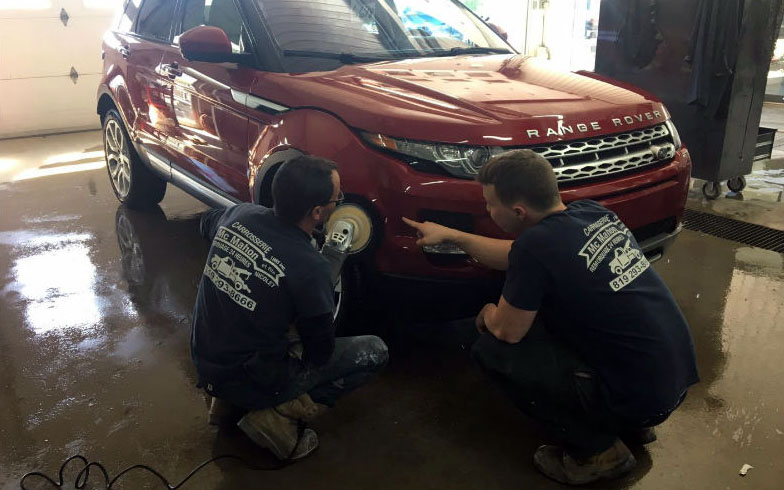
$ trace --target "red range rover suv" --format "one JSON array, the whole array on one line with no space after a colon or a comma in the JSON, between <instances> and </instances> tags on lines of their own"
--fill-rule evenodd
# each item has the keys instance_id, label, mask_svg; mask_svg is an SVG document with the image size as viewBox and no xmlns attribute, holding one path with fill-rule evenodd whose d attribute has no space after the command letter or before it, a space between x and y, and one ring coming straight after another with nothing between
<instances>
[{"instance_id":1,"label":"red range rover suv","mask_svg":"<svg viewBox=\"0 0 784 490\"><path fill-rule=\"evenodd\" d=\"M520 55L469 9L453 0L128 0L120 20L103 38L104 71L96 105L102 121L108 170L117 199L131 206L160 202L168 181L212 206L248 201L270 206L271 178L281 164L296 155L309 154L333 159L339 166L347 202L337 213L360 224L358 254L373 271L398 277L457 280L489 277L490 273L453 246L422 250L415 245L415 233L400 220L402 216L431 221L490 236L504 236L487 215L480 186L472 179L490 156L512 149L529 148L549 159L555 169L564 201L592 198L616 212L634 233L646 253L655 260L679 232L692 164L665 107L650 94L589 72L559 72L540 61Z\"/></svg>"}]
</instances>

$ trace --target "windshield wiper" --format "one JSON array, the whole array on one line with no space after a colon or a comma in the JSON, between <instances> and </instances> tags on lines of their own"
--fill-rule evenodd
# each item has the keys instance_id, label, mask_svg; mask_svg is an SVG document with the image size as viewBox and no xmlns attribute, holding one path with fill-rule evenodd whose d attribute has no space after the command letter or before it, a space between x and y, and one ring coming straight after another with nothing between
<instances>
[{"instance_id":1,"label":"windshield wiper","mask_svg":"<svg viewBox=\"0 0 784 490\"><path fill-rule=\"evenodd\" d=\"M399 57L383 56L368 56L358 55L351 53L336 53L315 51L285 50L283 52L284 56L319 58L340 60L339 61L345 64L362 63L366 63L382 61L389 61L399 59Z\"/></svg>"},{"instance_id":2,"label":"windshield wiper","mask_svg":"<svg viewBox=\"0 0 784 490\"><path fill-rule=\"evenodd\" d=\"M477 47L454 47L447 50L439 50L424 53L413 50L400 51L386 55L376 54L363 55L344 52L340 53L302 50L284 50L282 55L296 57L303 57L333 59L337 60L345 64L366 63L385 61L392 61L402 59L408 57L431 57L454 56L468 54L514 54L510 50L503 48Z\"/></svg>"},{"instance_id":3,"label":"windshield wiper","mask_svg":"<svg viewBox=\"0 0 784 490\"><path fill-rule=\"evenodd\" d=\"M442 50L436 51L431 55L436 56L453 56L467 54L513 54L513 52L505 48L475 47L454 47L448 50Z\"/></svg>"}]
</instances>

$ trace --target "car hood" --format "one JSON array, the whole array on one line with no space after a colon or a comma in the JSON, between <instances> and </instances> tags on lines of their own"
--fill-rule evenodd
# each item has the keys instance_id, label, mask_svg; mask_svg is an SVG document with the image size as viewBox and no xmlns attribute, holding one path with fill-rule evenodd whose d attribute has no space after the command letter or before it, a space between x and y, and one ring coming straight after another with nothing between
<instances>
[{"instance_id":1,"label":"car hood","mask_svg":"<svg viewBox=\"0 0 784 490\"><path fill-rule=\"evenodd\" d=\"M302 107L316 108L333 114L355 129L404 138L455 143L508 146L576 139L623 132L664 122L669 116L662 104L652 96L632 87L587 72L573 73L556 70L547 62L518 55L494 55L415 59L360 65L349 65L334 71L302 74L264 74L253 90L266 94L275 101L293 108Z\"/></svg>"}]
</instances>

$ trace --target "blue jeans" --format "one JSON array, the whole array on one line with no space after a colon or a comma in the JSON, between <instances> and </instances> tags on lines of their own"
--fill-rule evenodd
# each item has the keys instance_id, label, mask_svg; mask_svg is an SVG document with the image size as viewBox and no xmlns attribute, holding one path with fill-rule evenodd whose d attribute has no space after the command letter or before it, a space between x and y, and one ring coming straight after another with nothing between
<instances>
[{"instance_id":1,"label":"blue jeans","mask_svg":"<svg viewBox=\"0 0 784 490\"><path fill-rule=\"evenodd\" d=\"M325 365L318 366L310 365L293 356L288 359L289 380L286 386L278 392L270 393L247 378L212 387L210 394L247 410L257 410L275 406L296 398L305 393L309 394L314 402L333 407L337 399L361 386L384 368L388 360L388 350L383 340L375 336L356 336L335 338L335 350Z\"/></svg>"}]
</instances>

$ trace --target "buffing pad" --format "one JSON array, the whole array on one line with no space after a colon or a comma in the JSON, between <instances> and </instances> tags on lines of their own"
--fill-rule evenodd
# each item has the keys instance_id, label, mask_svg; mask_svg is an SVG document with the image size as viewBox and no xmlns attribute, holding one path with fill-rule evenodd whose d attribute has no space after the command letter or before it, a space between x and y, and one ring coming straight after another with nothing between
<instances>
[{"instance_id":1,"label":"buffing pad","mask_svg":"<svg viewBox=\"0 0 784 490\"><path fill-rule=\"evenodd\" d=\"M349 203L338 206L332 214L326 226L326 230L331 230L335 222L339 220L344 220L350 223L354 226L354 233L349 254L355 254L365 249L370 242L372 235L372 222L369 215L358 205L352 203Z\"/></svg>"}]
</instances>

